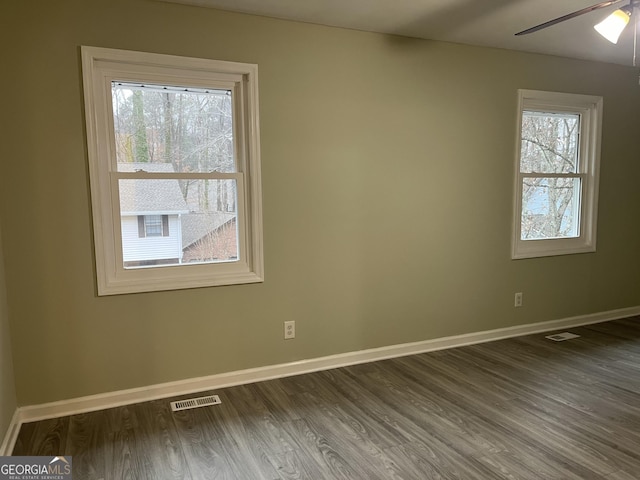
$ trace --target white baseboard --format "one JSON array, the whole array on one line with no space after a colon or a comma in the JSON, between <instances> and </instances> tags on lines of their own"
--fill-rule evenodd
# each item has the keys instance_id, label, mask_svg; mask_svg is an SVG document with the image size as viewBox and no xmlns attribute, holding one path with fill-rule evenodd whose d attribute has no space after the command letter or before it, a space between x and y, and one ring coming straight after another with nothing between
<instances>
[{"instance_id":1,"label":"white baseboard","mask_svg":"<svg viewBox=\"0 0 640 480\"><path fill-rule=\"evenodd\" d=\"M513 337L574 327L640 315L640 306L549 321L490 330L417 342L382 347L275 365L261 367L172 382L82 397L44 404L21 407L18 415L20 423L29 422L93 411L152 400L189 394L307 373L398 357L486 342Z\"/></svg>"},{"instance_id":2,"label":"white baseboard","mask_svg":"<svg viewBox=\"0 0 640 480\"><path fill-rule=\"evenodd\" d=\"M21 424L20 417L20 409L16 409L13 415L4 438L2 443L0 446L0 456L7 456L11 455L17 439Z\"/></svg>"}]
</instances>

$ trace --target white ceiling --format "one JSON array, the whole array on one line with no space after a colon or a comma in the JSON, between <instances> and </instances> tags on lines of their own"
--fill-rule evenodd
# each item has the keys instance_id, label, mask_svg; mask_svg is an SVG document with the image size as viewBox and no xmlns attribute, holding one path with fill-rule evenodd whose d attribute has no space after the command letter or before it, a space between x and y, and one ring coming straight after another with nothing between
<instances>
[{"instance_id":1,"label":"white ceiling","mask_svg":"<svg viewBox=\"0 0 640 480\"><path fill-rule=\"evenodd\" d=\"M633 29L630 23L616 46L601 37L592 27L623 3L596 11L529 35L516 37L515 33L554 18L594 4L597 0L354 0L163 0L175 3L182 3L318 24L421 38L541 53L606 62L631 65L633 53Z\"/></svg>"}]
</instances>

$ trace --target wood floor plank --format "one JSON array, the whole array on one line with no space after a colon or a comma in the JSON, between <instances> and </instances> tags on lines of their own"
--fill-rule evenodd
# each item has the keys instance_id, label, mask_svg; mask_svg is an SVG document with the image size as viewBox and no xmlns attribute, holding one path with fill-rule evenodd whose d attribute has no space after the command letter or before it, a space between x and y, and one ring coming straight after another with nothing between
<instances>
[{"instance_id":1,"label":"wood floor plank","mask_svg":"<svg viewBox=\"0 0 640 480\"><path fill-rule=\"evenodd\" d=\"M322 434L316 430L315 425L311 424L305 419L290 422L289 428L291 432L295 432L300 446L300 451L310 459L316 466L316 470L322 472L321 478L344 479L358 479L367 480L366 475L361 473L355 463L351 462L347 452L342 452L334 447Z\"/></svg>"},{"instance_id":2,"label":"wood floor plank","mask_svg":"<svg viewBox=\"0 0 640 480\"><path fill-rule=\"evenodd\" d=\"M135 413L136 407L135 405L126 405L121 407L105 409L103 412L106 424L105 429L106 432L111 433L119 432L123 430L132 430L139 427L139 423Z\"/></svg>"},{"instance_id":3,"label":"wood floor plank","mask_svg":"<svg viewBox=\"0 0 640 480\"><path fill-rule=\"evenodd\" d=\"M307 455L298 451L289 451L284 454L269 457L273 467L277 472L280 478L288 480L323 478L324 473L318 469L316 464L309 462Z\"/></svg>"},{"instance_id":4,"label":"wood floor plank","mask_svg":"<svg viewBox=\"0 0 640 480\"><path fill-rule=\"evenodd\" d=\"M217 438L224 440L226 448L226 458L232 469L237 474L238 478L248 478L254 472L259 472L260 478L280 478L269 461L269 454L273 453L269 443L265 438L267 433L255 427L251 417L254 413L249 411L242 415L243 405L236 405L228 398L234 398L244 392L248 397L249 393L245 386L228 388L221 396L222 404L211 409L207 413L212 416L211 424L215 424L215 430ZM232 442L227 445L228 440Z\"/></svg>"},{"instance_id":5,"label":"wood floor plank","mask_svg":"<svg viewBox=\"0 0 640 480\"><path fill-rule=\"evenodd\" d=\"M165 401L157 400L132 406L139 424L137 428L131 430L137 448L130 453L135 456L133 464L145 472L134 472L142 477L143 475L158 479L172 479L179 480L192 478L185 459L180 440L178 436L169 404Z\"/></svg>"},{"instance_id":6,"label":"wood floor plank","mask_svg":"<svg viewBox=\"0 0 640 480\"><path fill-rule=\"evenodd\" d=\"M231 438L222 443L217 435L215 425L212 421L210 409L191 409L174 413L174 420L186 460L193 478L199 478L215 480L233 480L238 478L237 474L242 472L235 472L227 460L230 456L229 448L238 448Z\"/></svg>"},{"instance_id":7,"label":"wood floor plank","mask_svg":"<svg viewBox=\"0 0 640 480\"><path fill-rule=\"evenodd\" d=\"M343 369L324 372L319 377L324 380L326 390L331 389L340 393L338 407L349 415L345 417L350 428L354 429L357 435L363 438L368 442L380 449L384 449L397 444L412 441L416 437L410 433L410 428L403 429L398 422L398 412L389 408L389 403L383 398L371 394L369 390L363 388L360 381L367 378L359 370L351 371Z\"/></svg>"},{"instance_id":8,"label":"wood floor plank","mask_svg":"<svg viewBox=\"0 0 640 480\"><path fill-rule=\"evenodd\" d=\"M227 480L353 479L576 480L627 480L640 477L640 318L620 320L570 329L581 337L565 342L551 342L541 334L423 354L206 392L219 395L223 404L172 413L168 402L186 397L156 401L22 425L13 454L18 455L74 455L74 477L84 480L158 479Z\"/></svg>"},{"instance_id":9,"label":"wood floor plank","mask_svg":"<svg viewBox=\"0 0 640 480\"><path fill-rule=\"evenodd\" d=\"M607 476L607 480L636 480L638 479L638 475L637 473L631 474L631 473L620 470L618 471L613 473Z\"/></svg>"},{"instance_id":10,"label":"wood floor plank","mask_svg":"<svg viewBox=\"0 0 640 480\"><path fill-rule=\"evenodd\" d=\"M273 412L273 407L269 408L266 401L270 392L265 391L262 382L254 385L248 385L228 390L224 396L224 401L229 403L233 406L246 429L256 436L263 447L271 455L279 455L295 450L297 444L286 431L282 429L279 422Z\"/></svg>"},{"instance_id":11,"label":"wood floor plank","mask_svg":"<svg viewBox=\"0 0 640 480\"><path fill-rule=\"evenodd\" d=\"M144 456L144 446L136 443L134 431L129 429L124 429L120 431L109 433L106 437L104 450L105 472L104 480L116 480L120 479L127 480L144 480L151 479L150 475L150 471L145 468L145 463L140 461ZM79 462L74 458L74 465Z\"/></svg>"},{"instance_id":12,"label":"wood floor plank","mask_svg":"<svg viewBox=\"0 0 640 480\"><path fill-rule=\"evenodd\" d=\"M74 475L87 480L102 480L106 475L105 453L104 451L107 432L105 431L107 426L105 412L94 412L76 415L69 417L69 425L66 444L64 451L69 453L75 460Z\"/></svg>"},{"instance_id":13,"label":"wood floor plank","mask_svg":"<svg viewBox=\"0 0 640 480\"><path fill-rule=\"evenodd\" d=\"M400 445L394 448L396 463L403 466L408 465L415 467L413 471L409 470L407 478L437 478L466 480L497 479L504 478L475 458L463 455L439 439L433 438L426 441Z\"/></svg>"},{"instance_id":14,"label":"wood floor plank","mask_svg":"<svg viewBox=\"0 0 640 480\"><path fill-rule=\"evenodd\" d=\"M62 455L66 453L65 448L69 423L69 417L63 417L30 423L22 426L12 455L26 455L51 456Z\"/></svg>"},{"instance_id":15,"label":"wood floor plank","mask_svg":"<svg viewBox=\"0 0 640 480\"><path fill-rule=\"evenodd\" d=\"M307 425L316 435L324 440L324 444L336 452L348 453L348 459L358 465L359 472L367 478L375 478L383 474L389 478L394 469L393 463L387 458L382 449L369 439L367 434L361 434L367 430L362 424L358 422L340 405L324 404L308 392L300 399L315 405L305 419ZM353 445L358 445L357 449L353 449Z\"/></svg>"},{"instance_id":16,"label":"wood floor plank","mask_svg":"<svg viewBox=\"0 0 640 480\"><path fill-rule=\"evenodd\" d=\"M28 423L23 423L20 428L13 450L12 455L19 456L29 455L33 451L35 450L35 441L34 436L36 428L40 422L30 422Z\"/></svg>"}]
</instances>

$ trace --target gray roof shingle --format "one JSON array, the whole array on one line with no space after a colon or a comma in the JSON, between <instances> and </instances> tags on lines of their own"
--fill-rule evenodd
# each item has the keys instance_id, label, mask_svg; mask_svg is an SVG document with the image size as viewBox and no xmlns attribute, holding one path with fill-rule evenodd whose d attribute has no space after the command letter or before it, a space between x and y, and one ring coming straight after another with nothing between
<instances>
[{"instance_id":1,"label":"gray roof shingle","mask_svg":"<svg viewBox=\"0 0 640 480\"><path fill-rule=\"evenodd\" d=\"M183 248L188 247L208 234L216 230L236 217L236 213L216 212L208 212L204 213L190 213L181 217Z\"/></svg>"},{"instance_id":2,"label":"gray roof shingle","mask_svg":"<svg viewBox=\"0 0 640 480\"><path fill-rule=\"evenodd\" d=\"M121 215L170 214L188 213L188 208L183 196L177 179L121 179L119 192ZM142 170L152 173L174 173L173 165L165 163L118 163L118 170L122 172L131 172Z\"/></svg>"}]
</instances>

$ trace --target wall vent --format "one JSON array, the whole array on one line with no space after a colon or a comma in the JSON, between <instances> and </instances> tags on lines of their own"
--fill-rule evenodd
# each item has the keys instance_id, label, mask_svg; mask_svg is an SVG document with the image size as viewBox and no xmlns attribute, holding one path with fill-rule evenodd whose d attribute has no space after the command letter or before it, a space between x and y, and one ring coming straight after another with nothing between
<instances>
[{"instance_id":1,"label":"wall vent","mask_svg":"<svg viewBox=\"0 0 640 480\"><path fill-rule=\"evenodd\" d=\"M178 401L171 402L172 411L178 411L201 407L221 404L221 401L218 395L213 395L209 396L201 397Z\"/></svg>"},{"instance_id":2,"label":"wall vent","mask_svg":"<svg viewBox=\"0 0 640 480\"><path fill-rule=\"evenodd\" d=\"M555 334L547 336L545 338L558 342L581 337L579 335L568 332L562 332L564 333Z\"/></svg>"}]
</instances>

